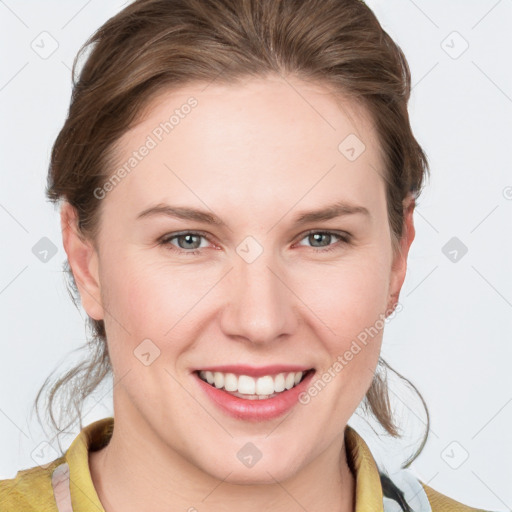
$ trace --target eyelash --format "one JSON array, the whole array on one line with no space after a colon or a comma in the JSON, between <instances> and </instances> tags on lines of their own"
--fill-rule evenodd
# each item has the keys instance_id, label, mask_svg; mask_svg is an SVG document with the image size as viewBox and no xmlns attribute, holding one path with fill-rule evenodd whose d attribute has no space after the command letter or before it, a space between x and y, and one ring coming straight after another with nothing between
<instances>
[{"instance_id":1,"label":"eyelash","mask_svg":"<svg viewBox=\"0 0 512 512\"><path fill-rule=\"evenodd\" d=\"M198 231L183 231L185 232L167 234L160 238L159 245L165 246L167 249L180 254L185 254L189 256L193 256L198 255L201 251L201 249L195 249L190 251L178 248L169 242L170 241L181 236L190 235L195 235L200 236L209 241L208 237L205 233ZM352 235L346 232L341 233L333 231L311 230L303 235L299 240L300 241L312 234L317 234L332 235L341 239L340 241L323 248L310 247L317 253L326 253L340 248L340 245L351 244Z\"/></svg>"}]
</instances>

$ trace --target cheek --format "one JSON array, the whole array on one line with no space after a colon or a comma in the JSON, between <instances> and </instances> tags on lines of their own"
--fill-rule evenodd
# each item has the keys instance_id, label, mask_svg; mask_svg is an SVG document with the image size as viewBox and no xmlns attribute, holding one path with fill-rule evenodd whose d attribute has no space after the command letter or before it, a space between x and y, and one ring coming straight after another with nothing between
<instances>
[{"instance_id":1,"label":"cheek","mask_svg":"<svg viewBox=\"0 0 512 512\"><path fill-rule=\"evenodd\" d=\"M356 331L372 325L386 309L390 276L387 259L383 257L371 257L362 254L335 264L315 267L314 272L305 272L296 281L298 294L317 316L329 327L333 330L336 336L354 335Z\"/></svg>"},{"instance_id":2,"label":"cheek","mask_svg":"<svg viewBox=\"0 0 512 512\"><path fill-rule=\"evenodd\" d=\"M140 332L147 328L153 333L158 333L159 337L166 333L179 318L183 316L192 305L188 304L200 295L205 281L200 281L193 272L183 272L174 267L157 262L143 255L135 255L125 254L121 261L113 261L105 264L105 283L108 290L109 305L112 316L120 315L129 331Z\"/></svg>"},{"instance_id":3,"label":"cheek","mask_svg":"<svg viewBox=\"0 0 512 512\"><path fill-rule=\"evenodd\" d=\"M105 323L111 356L114 364L125 366L133 362L130 357L135 349L146 339L152 340L160 351L163 347L162 340L175 323L182 309L180 305L181 287L173 285L170 279L161 273L153 271L150 265L145 264L140 258L131 258L126 255L117 260L105 258L101 279L103 292L102 298L106 307L105 316Z\"/></svg>"},{"instance_id":4,"label":"cheek","mask_svg":"<svg viewBox=\"0 0 512 512\"><path fill-rule=\"evenodd\" d=\"M350 387L353 397L359 397L369 384L379 357L385 321L389 282L388 262L383 256L359 257L349 262L348 258L342 265L331 265L316 269L314 275L302 276L298 293L310 311L311 325L315 326L318 337L327 353L325 365L322 371L341 378L335 378L336 382Z\"/></svg>"},{"instance_id":5,"label":"cheek","mask_svg":"<svg viewBox=\"0 0 512 512\"><path fill-rule=\"evenodd\" d=\"M112 358L125 366L130 363L133 351L146 339L152 340L161 352L159 363L172 361L179 352L183 350L201 324L198 315L206 315L201 312L204 304L201 300L215 284L219 277L213 272L200 272L166 263L164 258L150 258L142 254L131 254L127 251L122 259L106 258L103 267L102 285L107 291L104 296L108 312L105 319L107 334L111 346Z\"/></svg>"}]
</instances>

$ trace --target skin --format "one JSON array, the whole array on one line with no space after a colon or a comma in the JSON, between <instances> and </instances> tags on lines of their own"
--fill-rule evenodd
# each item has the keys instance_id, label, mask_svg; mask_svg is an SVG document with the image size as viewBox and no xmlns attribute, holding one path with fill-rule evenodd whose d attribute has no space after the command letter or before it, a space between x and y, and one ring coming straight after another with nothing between
<instances>
[{"instance_id":1,"label":"skin","mask_svg":"<svg viewBox=\"0 0 512 512\"><path fill-rule=\"evenodd\" d=\"M400 242L401 252L393 254L386 205L382 158L373 125L364 110L320 85L289 78L267 77L233 85L196 84L163 94L153 102L144 119L121 138L115 150L121 166L149 135L193 94L199 103L101 202L101 229L95 244L76 235L74 210L65 202L61 212L64 246L80 292L84 309L93 319L104 319L115 380L114 395L115 430L108 446L89 455L91 474L99 497L107 512L151 510L156 512L172 510L229 511L277 511L330 510L348 512L355 508L355 480L347 464L343 430L370 386L380 353L382 330L306 405L297 404L290 414L269 421L249 422L227 416L203 394L191 374L192 369L208 365L245 363L260 366L277 363L294 363L316 368L318 376L329 369L364 329L371 326L396 303L405 277L408 250L414 238L413 207L406 208L406 234ZM198 208L218 215L228 227L162 216L136 220L140 212L158 202ZM292 220L299 211L313 210L342 199L367 208L371 216L355 214L298 226ZM350 161L337 149L341 141L354 132L367 148L355 161ZM160 349L160 356L147 367L132 352L148 337ZM248 235L256 238L263 253L249 264L235 250ZM243 465L235 455L248 441L256 445L263 456L251 469ZM199 229L209 238L175 239L162 246L157 243L163 235ZM317 241L306 233L310 230L349 232L353 238L349 244L327 235ZM335 250L323 253L314 251L327 245ZM199 247L198 255L184 254Z\"/></svg>"}]
</instances>

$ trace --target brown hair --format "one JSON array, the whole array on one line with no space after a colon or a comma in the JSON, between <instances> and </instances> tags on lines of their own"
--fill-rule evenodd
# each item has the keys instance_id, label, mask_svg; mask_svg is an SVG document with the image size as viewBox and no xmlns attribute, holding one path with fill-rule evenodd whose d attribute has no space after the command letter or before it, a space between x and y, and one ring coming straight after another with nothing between
<instances>
[{"instance_id":1,"label":"brown hair","mask_svg":"<svg viewBox=\"0 0 512 512\"><path fill-rule=\"evenodd\" d=\"M106 182L114 164L114 144L137 121L156 94L198 81L231 84L241 79L272 74L295 76L303 80L328 86L340 95L366 107L378 135L384 162L388 216L394 251L399 250L399 241L404 234L404 202L410 195L417 200L429 170L426 156L413 135L407 109L411 88L410 70L401 50L383 29L372 11L360 0L138 0L129 5L99 28L80 49L73 64L73 90L68 116L53 146L46 193L51 202L68 201L77 211L79 232L94 242L98 232L101 200L92 192ZM59 393L65 397L61 412L76 409L68 426L78 418L82 428L81 405L111 371L104 322L87 317L92 332L90 356L50 385L49 376L36 397L36 409L44 388L49 387L47 411L55 428L60 429L53 412ZM401 437L392 417L385 373L377 371L362 404L392 437ZM64 266L71 295L78 308L80 298L67 259ZM427 413L426 432L418 452L402 467L406 467L421 453L429 433L428 410L421 395L409 381L395 372L418 393ZM86 50L91 50L77 79L77 62ZM378 369L394 371L383 359L379 358Z\"/></svg>"}]
</instances>

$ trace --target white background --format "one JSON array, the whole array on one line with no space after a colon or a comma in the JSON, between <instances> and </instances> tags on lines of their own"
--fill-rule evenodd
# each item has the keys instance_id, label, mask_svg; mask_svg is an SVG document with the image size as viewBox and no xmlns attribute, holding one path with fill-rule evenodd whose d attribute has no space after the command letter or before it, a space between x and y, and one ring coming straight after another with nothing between
<instances>
[{"instance_id":1,"label":"white background","mask_svg":"<svg viewBox=\"0 0 512 512\"><path fill-rule=\"evenodd\" d=\"M412 70L413 91L409 109L414 133L428 156L432 174L415 212L416 237L410 253L408 273L400 299L404 309L385 329L383 355L394 368L410 379L422 393L430 410L431 433L424 451L411 468L429 486L471 506L503 511L512 509L512 380L510 366L512 359L512 177L511 165L512 93L511 49L512 2L508 0L454 1L370 0L369 4L386 30L403 49ZM61 270L65 255L62 247L58 214L43 195L51 146L64 120L71 93L70 67L78 48L94 30L123 7L122 1L26 1L0 0L0 175L0 226L2 237L0 276L0 307L3 331L0 364L0 478L14 477L16 470L36 465L30 454L46 438L30 413L33 400L42 382L61 360L67 368L75 358L66 355L85 341L84 312L78 313L68 296ZM425 417L420 406L399 382L391 379L392 397L397 416L404 415L403 428L411 434L401 441L379 438L356 414L350 422L363 435L378 461L393 469L416 450ZM46 30L59 44L55 52L44 60L30 46ZM59 250L46 264L35 257L31 248L43 237L48 237ZM441 250L455 236L468 248L468 253L454 263ZM86 415L86 423L111 414L109 394Z\"/></svg>"}]
</instances>

